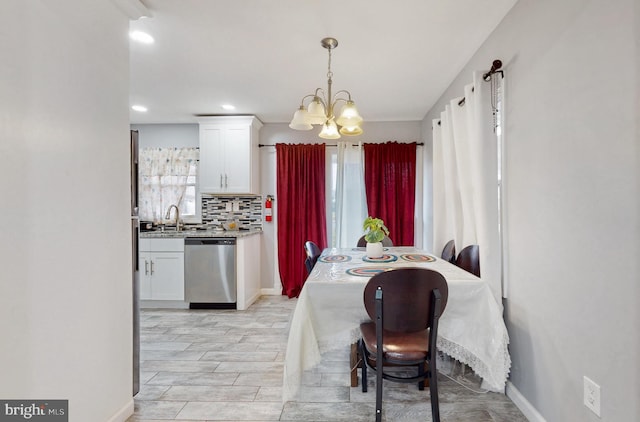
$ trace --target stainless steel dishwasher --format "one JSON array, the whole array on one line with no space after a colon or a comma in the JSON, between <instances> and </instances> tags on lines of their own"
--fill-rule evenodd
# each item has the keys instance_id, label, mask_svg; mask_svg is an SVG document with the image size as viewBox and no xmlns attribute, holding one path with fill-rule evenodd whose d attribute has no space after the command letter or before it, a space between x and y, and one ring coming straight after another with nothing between
<instances>
[{"instance_id":1,"label":"stainless steel dishwasher","mask_svg":"<svg viewBox=\"0 0 640 422\"><path fill-rule=\"evenodd\" d=\"M185 242L185 301L190 303L190 308L218 308L235 309L237 300L236 277L236 238L192 238L186 237Z\"/></svg>"}]
</instances>

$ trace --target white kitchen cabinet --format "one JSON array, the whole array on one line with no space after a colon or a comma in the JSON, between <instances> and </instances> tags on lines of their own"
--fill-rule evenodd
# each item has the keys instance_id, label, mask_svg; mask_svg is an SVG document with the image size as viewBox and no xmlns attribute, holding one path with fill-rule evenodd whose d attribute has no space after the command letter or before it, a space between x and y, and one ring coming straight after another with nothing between
<instances>
[{"instance_id":1,"label":"white kitchen cabinet","mask_svg":"<svg viewBox=\"0 0 640 422\"><path fill-rule=\"evenodd\" d=\"M259 131L262 124L255 116L215 116L217 117L199 117L200 158L199 171L199 184L201 193L210 193L259 194L259 153L258 149Z\"/></svg>"},{"instance_id":2,"label":"white kitchen cabinet","mask_svg":"<svg viewBox=\"0 0 640 422\"><path fill-rule=\"evenodd\" d=\"M236 248L237 286L237 310L245 310L258 299L261 293L261 275L260 271L261 253L260 246L261 240L261 236L257 235L242 237L237 239Z\"/></svg>"},{"instance_id":3,"label":"white kitchen cabinet","mask_svg":"<svg viewBox=\"0 0 640 422\"><path fill-rule=\"evenodd\" d=\"M140 279L140 300L184 300L184 239L140 239L139 265Z\"/></svg>"}]
</instances>

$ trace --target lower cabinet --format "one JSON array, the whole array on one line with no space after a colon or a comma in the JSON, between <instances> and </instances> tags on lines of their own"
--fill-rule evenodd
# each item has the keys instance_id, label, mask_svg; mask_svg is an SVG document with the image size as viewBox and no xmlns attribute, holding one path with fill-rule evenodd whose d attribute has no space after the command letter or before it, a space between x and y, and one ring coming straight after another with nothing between
<instances>
[{"instance_id":1,"label":"lower cabinet","mask_svg":"<svg viewBox=\"0 0 640 422\"><path fill-rule=\"evenodd\" d=\"M140 275L140 300L184 300L184 239L140 239L139 267Z\"/></svg>"},{"instance_id":2,"label":"lower cabinet","mask_svg":"<svg viewBox=\"0 0 640 422\"><path fill-rule=\"evenodd\" d=\"M261 293L261 275L260 271L261 265L261 253L260 246L261 236L257 235L242 237L237 239L236 249L237 287L237 310L245 310L258 299Z\"/></svg>"},{"instance_id":3,"label":"lower cabinet","mask_svg":"<svg viewBox=\"0 0 640 422\"><path fill-rule=\"evenodd\" d=\"M140 300L151 301L185 301L185 283L184 238L139 238L139 247ZM261 253L260 249L261 237L256 235L237 238L236 248L237 290L237 310L245 310L260 297L261 291L260 257Z\"/></svg>"}]
</instances>

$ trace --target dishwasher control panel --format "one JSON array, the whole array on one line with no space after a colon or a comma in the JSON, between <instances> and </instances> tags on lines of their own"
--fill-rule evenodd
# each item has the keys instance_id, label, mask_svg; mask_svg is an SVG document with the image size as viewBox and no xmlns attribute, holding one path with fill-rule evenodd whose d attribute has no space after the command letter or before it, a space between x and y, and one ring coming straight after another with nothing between
<instances>
[{"instance_id":1,"label":"dishwasher control panel","mask_svg":"<svg viewBox=\"0 0 640 422\"><path fill-rule=\"evenodd\" d=\"M194 237L190 238L188 236L185 240L185 245L236 245L236 238L208 238Z\"/></svg>"}]
</instances>

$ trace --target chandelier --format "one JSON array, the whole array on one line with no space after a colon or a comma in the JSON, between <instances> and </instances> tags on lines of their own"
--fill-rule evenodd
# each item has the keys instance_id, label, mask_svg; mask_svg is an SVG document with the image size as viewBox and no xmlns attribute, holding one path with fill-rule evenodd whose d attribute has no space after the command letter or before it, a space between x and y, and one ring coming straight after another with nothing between
<instances>
[{"instance_id":1,"label":"chandelier","mask_svg":"<svg viewBox=\"0 0 640 422\"><path fill-rule=\"evenodd\" d=\"M363 119L359 114L350 93L345 90L338 91L332 97L332 88L331 51L338 46L338 41L333 38L325 38L321 40L321 46L328 50L327 92L321 88L317 88L314 94L310 94L303 97L299 108L295 113L289 127L296 130L311 130L314 125L323 125L319 137L326 139L339 139L340 135L355 136L363 133L361 126ZM338 118L334 116L334 111L339 102L344 102ZM307 98L312 98L306 109L305 102Z\"/></svg>"}]
</instances>

